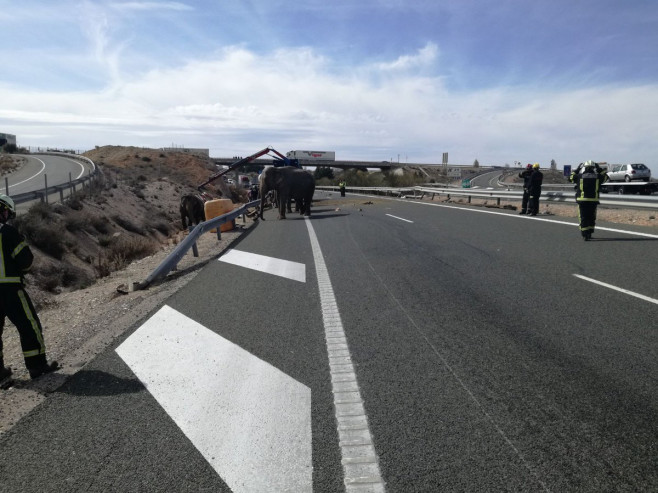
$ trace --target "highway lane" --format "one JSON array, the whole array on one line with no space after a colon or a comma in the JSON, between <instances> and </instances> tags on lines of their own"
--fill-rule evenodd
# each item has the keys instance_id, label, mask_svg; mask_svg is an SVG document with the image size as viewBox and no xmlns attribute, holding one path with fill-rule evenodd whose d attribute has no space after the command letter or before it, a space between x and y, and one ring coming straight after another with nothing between
<instances>
[{"instance_id":1,"label":"highway lane","mask_svg":"<svg viewBox=\"0 0 658 493\"><path fill-rule=\"evenodd\" d=\"M493 189L506 188L499 185L499 180L504 170L499 169L487 172L486 172L471 179L471 187L476 188Z\"/></svg>"},{"instance_id":2,"label":"highway lane","mask_svg":"<svg viewBox=\"0 0 658 493\"><path fill-rule=\"evenodd\" d=\"M658 299L655 262L626 261L621 259L652 259L656 237L600 230L595 241L584 243L573 220L547 220L477 209L350 196L342 203L318 201L311 222L323 253L355 369L383 479L390 491L484 490L489 491L572 491L655 490L658 484L653 447L656 439L657 305L573 276L578 274ZM228 491L228 486L111 349L74 377L0 440L0 491L44 491L67 487L67 491L135 490L164 491L176 484L176 491ZM296 216L277 222L273 212L233 249L305 264L305 283L221 262L213 262L166 304L282 371L311 390L313 490L338 491L341 483L341 451L336 427L317 280L306 221Z\"/></svg>"},{"instance_id":3,"label":"highway lane","mask_svg":"<svg viewBox=\"0 0 658 493\"><path fill-rule=\"evenodd\" d=\"M329 245L341 245L335 253L345 279L335 279L339 305L346 307L345 326L366 328L350 339L361 372L367 372L363 381L380 382L364 389L365 404L372 407L373 434L380 450L397 444L382 466L389 485L399 492L408 484L441 485L451 489L501 490L534 491L543 487L553 491L614 489L630 483L639 489L656 488L656 472L650 447L656 436L655 347L656 306L576 280L572 273L583 273L658 298L654 280L657 267L618 261L622 258L650 258L656 239L630 237L617 233L600 233L607 241L588 244L579 239L576 227L514 216L401 203L391 206L397 216L414 222L392 220L369 206L337 228ZM376 302L370 309L371 300L389 299L387 306ZM350 242L358 252L347 255ZM387 352L383 340L394 340Z\"/></svg>"},{"instance_id":4,"label":"highway lane","mask_svg":"<svg viewBox=\"0 0 658 493\"><path fill-rule=\"evenodd\" d=\"M46 175L48 182L48 186L64 184L81 177L89 173L89 166L78 160L62 156L44 155L25 155L27 163L18 170L6 176L9 186L9 194L14 195L26 192L43 189L46 183ZM5 182L3 179L2 186L3 194L5 191Z\"/></svg>"}]
</instances>

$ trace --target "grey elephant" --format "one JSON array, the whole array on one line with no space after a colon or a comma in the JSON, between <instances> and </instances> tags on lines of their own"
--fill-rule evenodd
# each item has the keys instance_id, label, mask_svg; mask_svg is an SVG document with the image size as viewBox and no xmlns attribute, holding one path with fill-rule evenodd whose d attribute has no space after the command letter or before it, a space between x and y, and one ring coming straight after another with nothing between
<instances>
[{"instance_id":1,"label":"grey elephant","mask_svg":"<svg viewBox=\"0 0 658 493\"><path fill-rule=\"evenodd\" d=\"M282 167L268 167L264 169L259 178L259 195L261 200L259 216L263 220L263 210L264 198L270 190L276 191L279 211L279 219L286 219L286 207L290 199L294 199L299 205L301 214L307 216L311 216L311 203L315 188L315 180L311 172L298 168L289 166Z\"/></svg>"}]
</instances>

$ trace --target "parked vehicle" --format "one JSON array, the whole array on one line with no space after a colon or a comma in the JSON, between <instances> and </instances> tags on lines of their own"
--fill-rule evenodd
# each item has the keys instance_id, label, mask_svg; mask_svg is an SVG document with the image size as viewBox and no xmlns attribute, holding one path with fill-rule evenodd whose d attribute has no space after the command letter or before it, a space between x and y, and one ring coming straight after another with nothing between
<instances>
[{"instance_id":1,"label":"parked vehicle","mask_svg":"<svg viewBox=\"0 0 658 493\"><path fill-rule=\"evenodd\" d=\"M643 164L639 163L634 164L610 165L609 164L607 174L610 181L626 181L624 182L639 181L648 182L651 177L650 169Z\"/></svg>"},{"instance_id":2,"label":"parked vehicle","mask_svg":"<svg viewBox=\"0 0 658 493\"><path fill-rule=\"evenodd\" d=\"M335 151L319 151L297 150L286 152L286 156L290 159L295 159L305 161L335 161Z\"/></svg>"}]
</instances>

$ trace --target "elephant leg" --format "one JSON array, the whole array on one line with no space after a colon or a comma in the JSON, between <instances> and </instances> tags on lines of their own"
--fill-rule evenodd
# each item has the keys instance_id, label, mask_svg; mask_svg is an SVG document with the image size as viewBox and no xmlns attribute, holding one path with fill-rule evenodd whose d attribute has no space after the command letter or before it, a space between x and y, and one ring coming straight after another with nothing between
<instances>
[{"instance_id":1,"label":"elephant leg","mask_svg":"<svg viewBox=\"0 0 658 493\"><path fill-rule=\"evenodd\" d=\"M304 199L304 215L310 217L311 215L312 194Z\"/></svg>"},{"instance_id":2,"label":"elephant leg","mask_svg":"<svg viewBox=\"0 0 658 493\"><path fill-rule=\"evenodd\" d=\"M279 210L279 219L286 219L286 209L288 201L288 198L282 194L279 194L278 198L279 202L278 204Z\"/></svg>"}]
</instances>

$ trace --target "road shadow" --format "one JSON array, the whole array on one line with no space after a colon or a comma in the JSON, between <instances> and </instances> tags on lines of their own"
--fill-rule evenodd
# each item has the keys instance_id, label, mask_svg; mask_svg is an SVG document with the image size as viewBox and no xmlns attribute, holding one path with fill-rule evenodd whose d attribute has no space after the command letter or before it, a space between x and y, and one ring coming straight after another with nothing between
<instances>
[{"instance_id":1,"label":"road shadow","mask_svg":"<svg viewBox=\"0 0 658 493\"><path fill-rule=\"evenodd\" d=\"M592 237L589 241L594 242L604 242L608 241L613 242L631 242L654 241L658 241L658 238L596 238Z\"/></svg>"},{"instance_id":2,"label":"road shadow","mask_svg":"<svg viewBox=\"0 0 658 493\"><path fill-rule=\"evenodd\" d=\"M335 214L324 214L316 215L318 211L313 210L313 214L308 218L313 221L321 219L325 219L337 217L343 217L349 215L349 213ZM291 217L287 216L285 220L291 220L293 221L306 219L306 216L297 216ZM274 218L274 221L278 221L279 219Z\"/></svg>"},{"instance_id":3,"label":"road shadow","mask_svg":"<svg viewBox=\"0 0 658 493\"><path fill-rule=\"evenodd\" d=\"M58 388L55 392L78 396L108 396L141 392L145 390L144 386L140 381L135 378L123 378L103 371L95 370L81 370L68 379L66 383Z\"/></svg>"}]
</instances>

